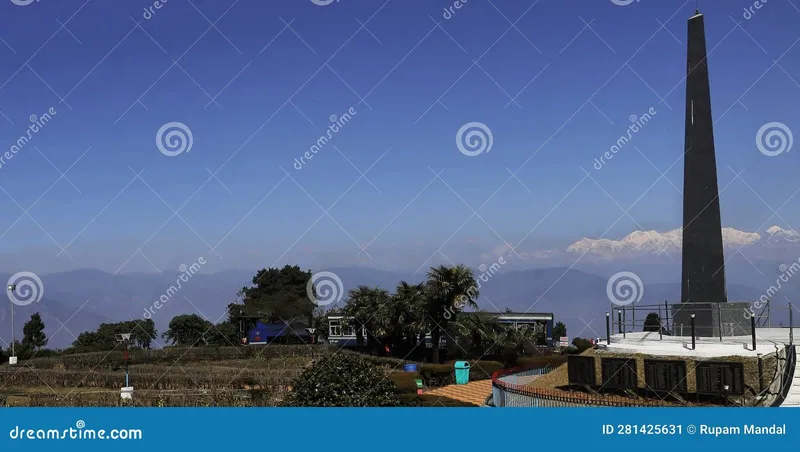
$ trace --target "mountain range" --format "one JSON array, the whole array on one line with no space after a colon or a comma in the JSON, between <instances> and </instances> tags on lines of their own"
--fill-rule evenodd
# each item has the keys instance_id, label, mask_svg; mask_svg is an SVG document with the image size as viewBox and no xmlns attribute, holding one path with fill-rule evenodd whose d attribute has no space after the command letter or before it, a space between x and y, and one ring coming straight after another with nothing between
<instances>
[{"instance_id":1,"label":"mountain range","mask_svg":"<svg viewBox=\"0 0 800 452\"><path fill-rule=\"evenodd\" d=\"M113 275L99 270L83 269L40 276L44 289L41 301L29 305L14 307L16 338L20 339L23 324L33 312L40 312L45 323L51 348L67 347L81 332L95 329L100 323L143 318L145 309L152 308L154 301L165 295L178 276L138 273ZM475 269L476 275L484 275L480 290L479 307L487 311L550 312L567 325L570 336L601 336L605 330L604 317L611 307L607 292L609 267L601 274L593 274L581 269L565 267L538 268L492 272L482 266ZM165 331L170 320L178 314L195 313L215 323L224 319L226 305L236 300L236 294L242 287L251 284L254 271L231 270L212 274L195 274L159 309L153 311L152 317L159 332ZM362 267L333 267L326 270L334 273L341 279L344 293L360 285L378 286L392 291L399 281L420 282L426 275L394 272ZM665 268L655 264L632 265L623 268L636 273L642 281L640 304L672 303L680 300L679 267L671 281L649 281L645 275L657 273ZM775 280L765 286L757 281L770 281L766 275L762 275L733 258L727 270L729 300L757 300ZM5 345L11 341L10 303L0 303L0 337ZM789 279L775 297L776 305L785 306L784 298L791 299L800 293L800 282ZM745 281L731 276L739 273L748 277ZM7 280L12 275L0 274L0 280ZM766 271L772 263L761 262ZM162 345L160 337L156 345Z\"/></svg>"}]
</instances>

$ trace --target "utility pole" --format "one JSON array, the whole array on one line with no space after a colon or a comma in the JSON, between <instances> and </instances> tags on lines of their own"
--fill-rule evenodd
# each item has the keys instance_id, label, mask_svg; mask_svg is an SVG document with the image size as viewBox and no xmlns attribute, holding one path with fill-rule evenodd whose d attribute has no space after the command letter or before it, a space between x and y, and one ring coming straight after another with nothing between
<instances>
[{"instance_id":1,"label":"utility pole","mask_svg":"<svg viewBox=\"0 0 800 452\"><path fill-rule=\"evenodd\" d=\"M9 361L10 364L16 364L15 343L14 320L14 292L16 288L16 284L10 284L6 287L10 293L9 298L11 302L11 324L12 340L11 344L12 352L12 356Z\"/></svg>"},{"instance_id":2,"label":"utility pole","mask_svg":"<svg viewBox=\"0 0 800 452\"><path fill-rule=\"evenodd\" d=\"M131 332L117 335L117 340L123 344L123 355L125 363L125 387L122 388L121 393L121 399L131 399L133 390L129 383L129 345L131 336Z\"/></svg>"}]
</instances>

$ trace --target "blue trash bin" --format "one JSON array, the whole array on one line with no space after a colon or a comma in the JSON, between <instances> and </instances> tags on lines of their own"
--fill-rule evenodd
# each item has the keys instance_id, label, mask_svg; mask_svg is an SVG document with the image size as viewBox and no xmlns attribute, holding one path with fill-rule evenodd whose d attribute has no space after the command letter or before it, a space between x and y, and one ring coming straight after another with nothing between
<instances>
[{"instance_id":1,"label":"blue trash bin","mask_svg":"<svg viewBox=\"0 0 800 452\"><path fill-rule=\"evenodd\" d=\"M470 364L466 361L456 361L454 366L455 368L455 376L456 384L461 385L466 385L469 381Z\"/></svg>"}]
</instances>

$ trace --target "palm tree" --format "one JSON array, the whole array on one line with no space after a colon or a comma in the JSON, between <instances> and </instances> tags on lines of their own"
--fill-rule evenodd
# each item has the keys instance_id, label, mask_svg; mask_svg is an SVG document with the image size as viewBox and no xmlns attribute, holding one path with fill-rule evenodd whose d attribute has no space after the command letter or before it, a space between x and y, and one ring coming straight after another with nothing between
<instances>
[{"instance_id":1,"label":"palm tree","mask_svg":"<svg viewBox=\"0 0 800 452\"><path fill-rule=\"evenodd\" d=\"M343 309L344 315L351 317L355 320L357 345L361 349L364 345L364 338L362 334L362 328L366 329L368 337L367 342L374 351L379 351L381 343L386 339L392 326L391 320L389 316L391 305L391 297L386 290L362 285L350 291L347 303Z\"/></svg>"},{"instance_id":2,"label":"palm tree","mask_svg":"<svg viewBox=\"0 0 800 452\"><path fill-rule=\"evenodd\" d=\"M411 353L423 339L428 327L426 320L426 285L422 283L414 285L402 281L397 285L393 301L392 321L396 328L393 337L398 341L402 340L406 349L405 354Z\"/></svg>"},{"instance_id":3,"label":"palm tree","mask_svg":"<svg viewBox=\"0 0 800 452\"><path fill-rule=\"evenodd\" d=\"M426 311L430 327L430 331L433 344L433 361L439 364L439 344L442 332L446 330L449 321L455 319L457 313L466 306L477 308L476 301L479 295L475 278L472 270L462 264L453 267L441 266L430 269L427 274L428 297L426 305Z\"/></svg>"},{"instance_id":4,"label":"palm tree","mask_svg":"<svg viewBox=\"0 0 800 452\"><path fill-rule=\"evenodd\" d=\"M486 355L492 355L497 336L504 328L498 321L496 317L488 312L479 310L475 312L459 316L453 324L458 337L466 339L467 344L467 349L471 357L481 358Z\"/></svg>"}]
</instances>

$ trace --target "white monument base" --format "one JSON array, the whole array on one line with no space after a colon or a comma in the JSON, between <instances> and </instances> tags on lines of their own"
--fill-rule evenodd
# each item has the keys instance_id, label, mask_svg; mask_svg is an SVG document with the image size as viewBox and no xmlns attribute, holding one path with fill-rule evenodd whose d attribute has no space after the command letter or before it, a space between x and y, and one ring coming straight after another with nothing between
<instances>
[{"instance_id":1,"label":"white monument base","mask_svg":"<svg viewBox=\"0 0 800 452\"><path fill-rule=\"evenodd\" d=\"M132 396L134 388L132 387L125 387L121 388L121 398L125 400L132 400Z\"/></svg>"},{"instance_id":2,"label":"white monument base","mask_svg":"<svg viewBox=\"0 0 800 452\"><path fill-rule=\"evenodd\" d=\"M12 356L10 357L9 358L9 365L16 365L17 363L17 358L16 356Z\"/></svg>"}]
</instances>

